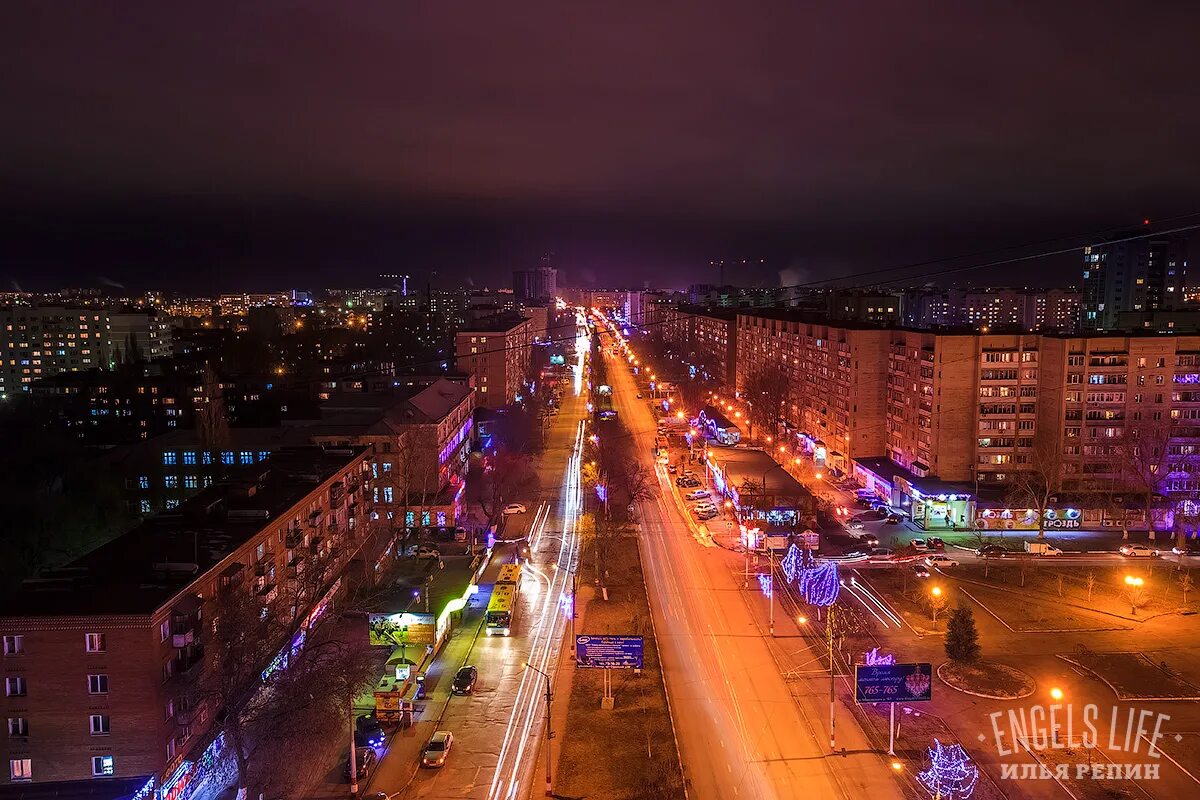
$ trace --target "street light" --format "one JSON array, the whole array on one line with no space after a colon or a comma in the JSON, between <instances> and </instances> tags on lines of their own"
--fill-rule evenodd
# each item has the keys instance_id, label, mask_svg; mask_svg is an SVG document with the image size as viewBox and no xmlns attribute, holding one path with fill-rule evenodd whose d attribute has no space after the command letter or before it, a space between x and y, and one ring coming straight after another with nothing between
<instances>
[{"instance_id":1,"label":"street light","mask_svg":"<svg viewBox=\"0 0 1200 800\"><path fill-rule=\"evenodd\" d=\"M940 586L934 586L931 590L931 594L933 598L933 602L931 603L932 611L932 621L936 629L937 616L943 592Z\"/></svg>"},{"instance_id":2,"label":"street light","mask_svg":"<svg viewBox=\"0 0 1200 800\"><path fill-rule=\"evenodd\" d=\"M533 670L544 677L546 689L545 697L547 706L546 715L546 737L547 741L546 764L546 796L553 796L552 781L552 772L551 741L553 737L551 726L551 714L553 694L551 689L550 676L538 668L526 662L521 666Z\"/></svg>"},{"instance_id":3,"label":"street light","mask_svg":"<svg viewBox=\"0 0 1200 800\"><path fill-rule=\"evenodd\" d=\"M1062 700L1064 696L1063 692L1059 687L1055 687L1050 690L1050 694L1051 698L1057 702Z\"/></svg>"},{"instance_id":4,"label":"street light","mask_svg":"<svg viewBox=\"0 0 1200 800\"><path fill-rule=\"evenodd\" d=\"M1136 616L1138 603L1142 598L1142 590L1145 580L1141 576L1126 575L1124 581L1127 587L1126 593L1131 603L1131 614Z\"/></svg>"}]
</instances>

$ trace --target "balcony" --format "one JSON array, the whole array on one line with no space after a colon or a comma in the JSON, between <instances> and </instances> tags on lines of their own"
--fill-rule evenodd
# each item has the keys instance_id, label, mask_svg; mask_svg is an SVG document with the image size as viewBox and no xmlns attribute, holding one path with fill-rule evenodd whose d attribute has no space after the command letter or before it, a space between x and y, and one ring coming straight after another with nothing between
<instances>
[{"instance_id":1,"label":"balcony","mask_svg":"<svg viewBox=\"0 0 1200 800\"><path fill-rule=\"evenodd\" d=\"M189 629L183 632L177 632L172 634L172 646L177 649L182 649L194 643L195 639L195 633L194 629Z\"/></svg>"},{"instance_id":2,"label":"balcony","mask_svg":"<svg viewBox=\"0 0 1200 800\"><path fill-rule=\"evenodd\" d=\"M185 682L189 682L197 677L200 671L197 667L203 662L204 648L200 645L194 645L184 650L173 659L173 679Z\"/></svg>"}]
</instances>

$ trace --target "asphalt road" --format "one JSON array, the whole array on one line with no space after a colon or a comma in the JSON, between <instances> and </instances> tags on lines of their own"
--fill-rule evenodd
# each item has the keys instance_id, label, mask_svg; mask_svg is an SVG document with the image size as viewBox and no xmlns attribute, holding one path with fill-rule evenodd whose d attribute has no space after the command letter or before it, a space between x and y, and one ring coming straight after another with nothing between
<instances>
[{"instance_id":1,"label":"asphalt road","mask_svg":"<svg viewBox=\"0 0 1200 800\"><path fill-rule=\"evenodd\" d=\"M741 557L720 548L700 545L671 494L673 488L664 469L658 467L659 497L640 505L642 553L652 612L682 761L692 797L716 800L724 798L897 798L900 792L882 759L869 751L831 759L826 719L797 703L772 657L760 612L742 590ZM636 439L637 453L649 464L656 423L645 402L636 399L637 389L625 361L607 356L615 406ZM839 726L853 723L839 716Z\"/></svg>"}]
</instances>

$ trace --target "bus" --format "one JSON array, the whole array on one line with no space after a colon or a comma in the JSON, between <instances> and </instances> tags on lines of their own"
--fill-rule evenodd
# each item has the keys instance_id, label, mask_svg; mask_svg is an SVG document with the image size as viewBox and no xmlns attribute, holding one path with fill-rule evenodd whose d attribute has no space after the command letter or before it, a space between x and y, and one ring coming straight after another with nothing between
<instances>
[{"instance_id":1,"label":"bus","mask_svg":"<svg viewBox=\"0 0 1200 800\"><path fill-rule=\"evenodd\" d=\"M730 446L737 444L741 438L740 430L734 425L719 411L711 406L706 406L700 413L697 421L700 428L705 432L707 436L721 445Z\"/></svg>"},{"instance_id":2,"label":"bus","mask_svg":"<svg viewBox=\"0 0 1200 800\"><path fill-rule=\"evenodd\" d=\"M660 435L656 437L655 448L655 454L657 462L666 465L669 461L669 456L668 441L666 435Z\"/></svg>"},{"instance_id":3,"label":"bus","mask_svg":"<svg viewBox=\"0 0 1200 800\"><path fill-rule=\"evenodd\" d=\"M511 563L502 565L497 580L494 585L485 616L486 635L510 635L517 610L522 570L520 564Z\"/></svg>"}]
</instances>

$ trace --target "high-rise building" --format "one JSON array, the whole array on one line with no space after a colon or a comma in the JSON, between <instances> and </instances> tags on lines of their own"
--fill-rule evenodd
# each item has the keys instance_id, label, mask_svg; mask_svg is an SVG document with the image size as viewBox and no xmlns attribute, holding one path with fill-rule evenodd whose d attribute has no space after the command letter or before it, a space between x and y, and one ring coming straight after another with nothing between
<instances>
[{"instance_id":1,"label":"high-rise building","mask_svg":"<svg viewBox=\"0 0 1200 800\"><path fill-rule=\"evenodd\" d=\"M513 291L517 299L525 301L550 302L555 299L557 292L557 269L543 265L532 269L513 271Z\"/></svg>"},{"instance_id":2,"label":"high-rise building","mask_svg":"<svg viewBox=\"0 0 1200 800\"><path fill-rule=\"evenodd\" d=\"M1165 236L1097 244L1084 247L1082 327L1086 330L1113 330L1119 327L1119 315L1124 312L1150 312L1179 309L1184 306L1187 271L1187 239L1177 236Z\"/></svg>"},{"instance_id":3,"label":"high-rise building","mask_svg":"<svg viewBox=\"0 0 1200 800\"><path fill-rule=\"evenodd\" d=\"M79 372L109 366L109 315L103 309L54 306L35 307L16 305L0 308L0 398L19 391L28 391L30 384L40 379L66 372Z\"/></svg>"},{"instance_id":4,"label":"high-rise building","mask_svg":"<svg viewBox=\"0 0 1200 800\"><path fill-rule=\"evenodd\" d=\"M514 402L531 374L534 336L534 321L517 316L502 316L476 323L456 333L456 370L475 377L477 407L499 408Z\"/></svg>"},{"instance_id":5,"label":"high-rise building","mask_svg":"<svg viewBox=\"0 0 1200 800\"><path fill-rule=\"evenodd\" d=\"M171 326L164 317L153 311L125 311L109 313L109 336L111 353L114 361L152 361L169 357L173 354Z\"/></svg>"}]
</instances>

